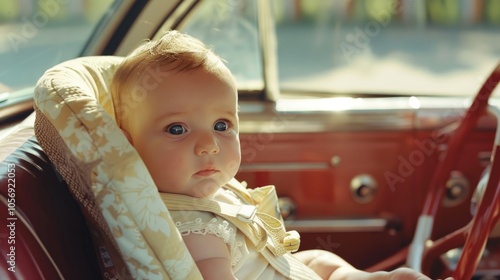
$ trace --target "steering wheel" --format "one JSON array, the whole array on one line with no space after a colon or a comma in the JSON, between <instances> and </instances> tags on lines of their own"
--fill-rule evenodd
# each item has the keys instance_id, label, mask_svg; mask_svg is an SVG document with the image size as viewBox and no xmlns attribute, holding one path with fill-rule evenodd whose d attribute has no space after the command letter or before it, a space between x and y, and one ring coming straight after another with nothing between
<instances>
[{"instance_id":1,"label":"steering wheel","mask_svg":"<svg viewBox=\"0 0 500 280\"><path fill-rule=\"evenodd\" d=\"M494 89L500 80L500 62L484 83L454 133L450 136L446 153L439 163L433 175L421 215L420 215L413 240L408 250L407 265L412 268L425 274L429 274L432 261L448 250L464 244L463 251L456 268L452 275L456 279L471 279L483 252L489 235L492 229L500 218L500 133L499 129L500 121L497 116L497 128L490 166L491 170L485 190L473 219L464 227L441 238L433 243L429 248L425 246L431 235L435 216L442 201L447 178L451 172L461 149L465 141L465 137L476 125L479 118L487 112L489 99ZM450 270L444 273L451 273Z\"/></svg>"}]
</instances>

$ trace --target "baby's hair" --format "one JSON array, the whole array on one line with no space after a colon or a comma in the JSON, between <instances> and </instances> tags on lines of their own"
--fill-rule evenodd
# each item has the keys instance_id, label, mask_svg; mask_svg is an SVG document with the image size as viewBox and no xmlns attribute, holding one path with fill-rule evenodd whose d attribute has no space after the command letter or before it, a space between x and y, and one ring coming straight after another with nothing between
<instances>
[{"instance_id":1,"label":"baby's hair","mask_svg":"<svg viewBox=\"0 0 500 280\"><path fill-rule=\"evenodd\" d=\"M131 111L135 109L141 101L145 99L146 94L172 73L193 70L202 67L210 71L215 71L223 61L208 47L199 40L194 37L175 31L168 31L156 40L150 40L141 45L129 54L117 68L112 80L110 87L112 97L115 110L115 115L118 125L122 128L123 121Z\"/></svg>"}]
</instances>

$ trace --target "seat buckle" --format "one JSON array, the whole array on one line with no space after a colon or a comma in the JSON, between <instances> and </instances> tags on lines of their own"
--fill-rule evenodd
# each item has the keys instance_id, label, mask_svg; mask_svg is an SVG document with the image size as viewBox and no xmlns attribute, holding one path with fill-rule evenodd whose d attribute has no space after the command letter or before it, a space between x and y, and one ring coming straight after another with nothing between
<instances>
[{"instance_id":1,"label":"seat buckle","mask_svg":"<svg viewBox=\"0 0 500 280\"><path fill-rule=\"evenodd\" d=\"M236 216L241 221L247 223L249 223L253 221L256 214L256 207L251 205L241 205Z\"/></svg>"}]
</instances>

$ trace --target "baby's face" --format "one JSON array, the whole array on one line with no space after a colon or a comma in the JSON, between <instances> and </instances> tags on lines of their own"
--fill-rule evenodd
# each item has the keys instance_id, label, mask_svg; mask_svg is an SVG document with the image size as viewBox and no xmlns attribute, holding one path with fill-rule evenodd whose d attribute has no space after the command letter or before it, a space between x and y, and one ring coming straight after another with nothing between
<instances>
[{"instance_id":1,"label":"baby's face","mask_svg":"<svg viewBox=\"0 0 500 280\"><path fill-rule=\"evenodd\" d=\"M148 82L148 93L144 101L140 103L133 117L128 121L127 130L129 140L139 153L145 163L159 190L165 192L184 194L196 197L210 197L223 185L233 178L238 170L241 159L238 129L237 100L237 92L234 81L228 72L221 74L214 74L202 68L185 72L169 72L168 76L154 80L148 79L156 83Z\"/></svg>"}]
</instances>

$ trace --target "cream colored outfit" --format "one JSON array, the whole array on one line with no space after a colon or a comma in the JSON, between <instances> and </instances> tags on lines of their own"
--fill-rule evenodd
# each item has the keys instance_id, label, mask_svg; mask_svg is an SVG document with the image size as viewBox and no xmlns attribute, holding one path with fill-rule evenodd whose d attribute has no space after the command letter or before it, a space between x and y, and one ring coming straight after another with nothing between
<instances>
[{"instance_id":1,"label":"cream colored outfit","mask_svg":"<svg viewBox=\"0 0 500 280\"><path fill-rule=\"evenodd\" d=\"M298 234L285 231L277 205L277 198L273 185L254 189L247 189L235 180L216 193L213 198L207 199L195 198L183 195L160 193L161 198L165 202L176 225L182 235L195 234L212 234L222 239L229 248L234 275L239 279L320 279L318 275L294 257L290 252L296 250L300 241Z\"/></svg>"},{"instance_id":2,"label":"cream colored outfit","mask_svg":"<svg viewBox=\"0 0 500 280\"><path fill-rule=\"evenodd\" d=\"M234 274L239 279L287 279L277 272L262 255L256 249L251 243L247 241L243 233L237 229L235 225L225 219L210 212L196 211L169 211L177 227L182 235L195 234L212 234L222 239L229 247Z\"/></svg>"}]
</instances>

